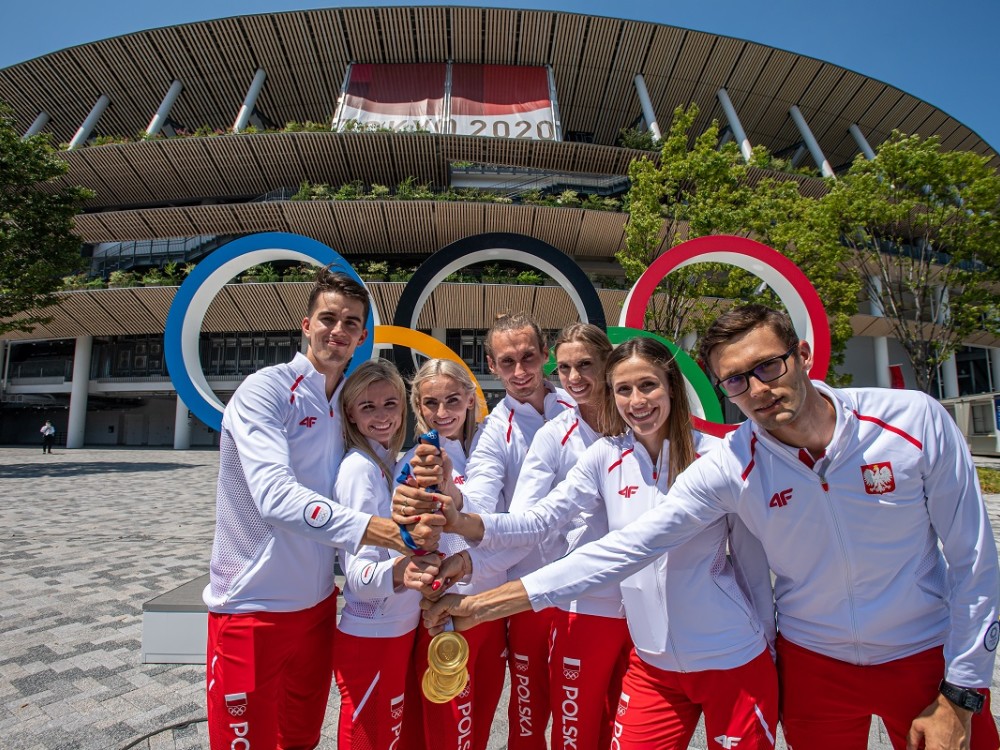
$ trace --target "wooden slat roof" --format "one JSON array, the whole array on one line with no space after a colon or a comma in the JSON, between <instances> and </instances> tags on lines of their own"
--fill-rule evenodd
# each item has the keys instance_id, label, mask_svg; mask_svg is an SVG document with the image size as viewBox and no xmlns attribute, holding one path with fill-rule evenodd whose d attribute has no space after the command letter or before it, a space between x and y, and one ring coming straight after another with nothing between
<instances>
[{"instance_id":1,"label":"wooden slat roof","mask_svg":"<svg viewBox=\"0 0 1000 750\"><path fill-rule=\"evenodd\" d=\"M100 336L162 334L176 287L137 287L133 288L61 292L59 304L44 311L28 311L53 317L50 323L36 326L30 333L9 332L0 337L9 340L59 339L87 335ZM544 329L558 329L578 319L576 310L565 291L556 286L520 286L489 284L446 284L441 285L431 294L418 319L418 328L489 328L498 313L510 310L524 311L534 317ZM227 284L209 307L201 331L208 333L243 331L279 332L299 330L311 282ZM392 323L395 309L405 284L401 282L376 282L368 285L382 323ZM851 320L854 335L866 337L892 335L886 319L858 313ZM624 290L598 289L608 325L616 325L626 294ZM978 330L962 342L974 346L1000 347L1000 336Z\"/></svg>"},{"instance_id":2,"label":"wooden slat roof","mask_svg":"<svg viewBox=\"0 0 1000 750\"><path fill-rule=\"evenodd\" d=\"M198 137L94 146L58 154L69 164L69 172L45 188L53 190L65 185L80 185L94 189L96 196L85 204L86 211L197 201L203 199L248 200L282 187L297 187L302 181L340 185L355 181L393 186L410 177L440 187L448 185L449 164L458 160L584 174L627 175L630 160L650 153L608 146L566 142L517 140L424 134L301 132Z\"/></svg>"},{"instance_id":3,"label":"wooden slat roof","mask_svg":"<svg viewBox=\"0 0 1000 750\"><path fill-rule=\"evenodd\" d=\"M285 231L308 236L330 246L345 256L378 255L429 255L459 238L489 232L512 232L540 238L572 257L610 260L623 246L627 214L570 208L522 205L418 201L288 201L280 202L147 209L84 214L75 218L75 232L85 243L94 243L219 234L240 235L264 231Z\"/></svg>"},{"instance_id":4,"label":"wooden slat roof","mask_svg":"<svg viewBox=\"0 0 1000 750\"><path fill-rule=\"evenodd\" d=\"M162 334L176 287L135 287L131 288L64 292L60 294L60 303L41 313L53 317L50 323L38 326L31 333L9 332L0 338L14 340L49 338L70 338L83 335L100 336ZM558 287L447 283L441 285L431 294L418 320L419 328L488 328L498 313L509 310L524 311L535 317L543 328L557 329L579 318L565 290ZM228 284L209 306L201 331L210 333L241 331L289 331L299 329L311 282ZM401 282L375 282L368 285L382 323L391 325L398 301L405 285ZM625 297L625 291L600 289L599 293L608 321L616 321Z\"/></svg>"},{"instance_id":5,"label":"wooden slat roof","mask_svg":"<svg viewBox=\"0 0 1000 750\"><path fill-rule=\"evenodd\" d=\"M738 39L645 22L549 11L456 7L367 7L326 9L242 16L143 31L62 50L0 70L0 97L11 104L19 124L26 129L41 109L53 116L49 128L57 141L68 141L102 93L112 99L96 133L132 135L145 128L173 79L185 83L171 118L191 131L202 125L224 129L231 126L256 69L268 72L257 109L274 125L293 120L330 121L348 63L402 63L443 61L552 66L564 131L592 132L598 144L612 146L620 128L630 126L641 113L631 78L643 73L662 127L675 107L697 102L702 110L696 129L723 115L714 94L726 86L751 140L780 152L801 139L787 113L790 104L798 104L832 165L848 163L858 151L846 128L855 121L874 148L895 128L940 137L948 144L989 155L1000 165L996 152L970 129L935 107L885 83L813 58ZM384 152L375 145L370 153L373 169ZM509 144L496 143L501 154Z\"/></svg>"}]
</instances>

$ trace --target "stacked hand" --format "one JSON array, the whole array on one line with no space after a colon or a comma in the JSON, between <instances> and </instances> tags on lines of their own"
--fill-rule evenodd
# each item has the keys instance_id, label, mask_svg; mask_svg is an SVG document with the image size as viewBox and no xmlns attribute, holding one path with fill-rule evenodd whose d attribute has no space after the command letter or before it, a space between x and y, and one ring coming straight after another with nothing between
<instances>
[{"instance_id":1,"label":"stacked hand","mask_svg":"<svg viewBox=\"0 0 1000 750\"><path fill-rule=\"evenodd\" d=\"M451 531L458 519L458 510L461 506L461 496L450 481L451 464L445 452L431 445L419 444L410 463L410 478L407 483L397 485L392 499L392 517L395 522L404 525L412 524L415 520L426 515L440 512L444 518L444 531ZM446 492L451 489L451 495L427 490L432 487L443 488Z\"/></svg>"},{"instance_id":2,"label":"stacked hand","mask_svg":"<svg viewBox=\"0 0 1000 750\"><path fill-rule=\"evenodd\" d=\"M453 584L471 572L467 563L466 554L460 553L447 557L439 553L409 560L404 576L403 582L406 587L418 591L428 600L435 601L442 597Z\"/></svg>"}]
</instances>

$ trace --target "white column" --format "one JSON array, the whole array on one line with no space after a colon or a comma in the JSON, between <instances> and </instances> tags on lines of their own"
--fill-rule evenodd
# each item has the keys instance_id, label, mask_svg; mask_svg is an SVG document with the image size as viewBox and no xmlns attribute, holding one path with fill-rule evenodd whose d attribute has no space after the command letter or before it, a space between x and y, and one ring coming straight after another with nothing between
<instances>
[{"instance_id":1,"label":"white column","mask_svg":"<svg viewBox=\"0 0 1000 750\"><path fill-rule=\"evenodd\" d=\"M726 115L728 123L739 145L742 154L745 161L749 161L752 155L752 147L748 139L727 92L724 88L720 88L717 93L717 97Z\"/></svg>"},{"instance_id":2,"label":"white column","mask_svg":"<svg viewBox=\"0 0 1000 750\"><path fill-rule=\"evenodd\" d=\"M177 97L180 93L183 87L182 83L178 80L174 80L156 112L152 118L146 130L147 136L154 136L159 134L169 116L170 111Z\"/></svg>"},{"instance_id":3,"label":"white column","mask_svg":"<svg viewBox=\"0 0 1000 750\"><path fill-rule=\"evenodd\" d=\"M645 121L649 130L652 134L655 141L659 142L662 138L661 133L643 76L637 73L634 78L634 83L639 99Z\"/></svg>"},{"instance_id":4,"label":"white column","mask_svg":"<svg viewBox=\"0 0 1000 750\"><path fill-rule=\"evenodd\" d=\"M189 416L189 410L178 394L176 398L174 433L174 444L173 446L175 450L188 450L191 446L191 426Z\"/></svg>"},{"instance_id":5,"label":"white column","mask_svg":"<svg viewBox=\"0 0 1000 750\"><path fill-rule=\"evenodd\" d=\"M0 343L0 351L2 351L2 378L0 378L0 394L6 390L8 382L10 358L12 343L3 339ZM995 378L994 382L997 382Z\"/></svg>"},{"instance_id":6,"label":"white column","mask_svg":"<svg viewBox=\"0 0 1000 750\"><path fill-rule=\"evenodd\" d=\"M70 142L68 148L70 151L85 144L97 123L110 102L109 96L102 94L97 101L91 111Z\"/></svg>"},{"instance_id":7,"label":"white column","mask_svg":"<svg viewBox=\"0 0 1000 750\"><path fill-rule=\"evenodd\" d=\"M691 352L694 348L697 342L697 333L692 331L684 335L679 343L680 348L687 352Z\"/></svg>"},{"instance_id":8,"label":"white column","mask_svg":"<svg viewBox=\"0 0 1000 750\"><path fill-rule=\"evenodd\" d=\"M22 138L24 140L40 132L49 121L50 117L48 113L42 110L37 116Z\"/></svg>"},{"instance_id":9,"label":"white column","mask_svg":"<svg viewBox=\"0 0 1000 750\"><path fill-rule=\"evenodd\" d=\"M443 327L431 328L431 336L442 343L446 343L447 329Z\"/></svg>"},{"instance_id":10,"label":"white column","mask_svg":"<svg viewBox=\"0 0 1000 750\"><path fill-rule=\"evenodd\" d=\"M244 101L235 120L232 128L234 133L238 133L243 131L247 124L250 116L254 108L261 89L264 83L266 75L264 69L258 69L249 88Z\"/></svg>"},{"instance_id":11,"label":"white column","mask_svg":"<svg viewBox=\"0 0 1000 750\"><path fill-rule=\"evenodd\" d=\"M825 157L819 145L800 111L796 105L792 105L789 111L803 139L811 154L816 165L820 168L821 172L824 177L834 177L834 172L831 166Z\"/></svg>"},{"instance_id":12,"label":"white column","mask_svg":"<svg viewBox=\"0 0 1000 750\"><path fill-rule=\"evenodd\" d=\"M944 399L959 397L959 387L957 373L957 363L955 354L952 354L949 358L942 363L940 369L941 381Z\"/></svg>"},{"instance_id":13,"label":"white column","mask_svg":"<svg viewBox=\"0 0 1000 750\"><path fill-rule=\"evenodd\" d=\"M90 374L93 337L88 335L76 338L73 367L66 447L70 449L82 448L84 443Z\"/></svg>"},{"instance_id":14,"label":"white column","mask_svg":"<svg viewBox=\"0 0 1000 750\"><path fill-rule=\"evenodd\" d=\"M301 337L300 346L300 352L305 355L308 354L309 344L309 340L305 333L302 333Z\"/></svg>"},{"instance_id":15,"label":"white column","mask_svg":"<svg viewBox=\"0 0 1000 750\"><path fill-rule=\"evenodd\" d=\"M994 348L990 350L991 373L992 379L992 392L1000 392L1000 348Z\"/></svg>"},{"instance_id":16,"label":"white column","mask_svg":"<svg viewBox=\"0 0 1000 750\"><path fill-rule=\"evenodd\" d=\"M877 387L891 388L891 380L889 367L888 338L884 336L872 336L873 355ZM884 309L881 297L882 287L881 278L876 275L870 275L868 285L870 314L877 317L884 317Z\"/></svg>"},{"instance_id":17,"label":"white column","mask_svg":"<svg viewBox=\"0 0 1000 750\"><path fill-rule=\"evenodd\" d=\"M994 393L1000 392L1000 348L994 348L990 350L990 356L992 383L992 389ZM993 426L995 434L995 450L1000 453L1000 424L997 425L995 413ZM997 406L994 405L994 411Z\"/></svg>"},{"instance_id":18,"label":"white column","mask_svg":"<svg viewBox=\"0 0 1000 750\"><path fill-rule=\"evenodd\" d=\"M856 124L852 123L849 127L849 131L855 140L861 151L865 155L866 159L871 160L875 159L875 153L866 139Z\"/></svg>"},{"instance_id":19,"label":"white column","mask_svg":"<svg viewBox=\"0 0 1000 750\"><path fill-rule=\"evenodd\" d=\"M890 367L888 345L888 339L884 336L877 336L872 338L874 365L876 373L876 385L881 388L891 388Z\"/></svg>"}]
</instances>

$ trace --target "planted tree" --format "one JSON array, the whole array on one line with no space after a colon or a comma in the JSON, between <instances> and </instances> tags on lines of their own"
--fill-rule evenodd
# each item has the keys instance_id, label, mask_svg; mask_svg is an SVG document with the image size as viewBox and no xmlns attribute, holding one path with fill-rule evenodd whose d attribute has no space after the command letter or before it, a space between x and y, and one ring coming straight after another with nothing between
<instances>
[{"instance_id":1,"label":"planted tree","mask_svg":"<svg viewBox=\"0 0 1000 750\"><path fill-rule=\"evenodd\" d=\"M73 220L84 200L94 195L90 191L77 187L54 190L45 186L67 171L67 164L55 156L47 135L39 134L23 140L16 130L12 113L0 103L0 334L13 330L30 331L35 325L50 321L51 317L41 313L21 314L50 306L58 300L55 294L62 286L63 278L77 273L81 267L80 240L72 234Z\"/></svg>"},{"instance_id":2,"label":"planted tree","mask_svg":"<svg viewBox=\"0 0 1000 750\"><path fill-rule=\"evenodd\" d=\"M938 137L924 139L895 132L879 148L873 161L857 158L848 171L819 202L817 221L828 223L842 243L854 251L847 266L860 280L907 354L919 389L929 391L937 367L954 353L966 336L979 329L1000 332L1000 177L985 157L969 152L941 150Z\"/></svg>"},{"instance_id":3,"label":"planted tree","mask_svg":"<svg viewBox=\"0 0 1000 750\"><path fill-rule=\"evenodd\" d=\"M811 216L811 200L801 195L795 179L762 177L754 167L769 163L770 155L759 146L748 165L733 142L719 147L717 121L692 140L689 133L699 109L693 103L688 109L678 108L663 142L659 166L650 159L637 159L630 166L631 187L628 196L629 219L624 249L616 255L632 285L658 256L688 239L715 234L750 236L788 255L808 275L827 305L833 337L833 362L842 361L845 345L851 334L849 319L856 308L858 283L841 271L847 248L828 242L829 227ZM732 267L703 263L675 271L660 284L646 314L646 327L679 342L688 333L700 333L718 314L721 308L738 300L754 299L771 305L781 303L756 277Z\"/></svg>"}]
</instances>

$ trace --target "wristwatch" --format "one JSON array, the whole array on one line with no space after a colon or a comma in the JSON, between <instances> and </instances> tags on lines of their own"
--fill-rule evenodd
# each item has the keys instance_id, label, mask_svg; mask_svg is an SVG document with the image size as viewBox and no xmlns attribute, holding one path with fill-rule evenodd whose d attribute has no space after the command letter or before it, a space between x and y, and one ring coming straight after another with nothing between
<instances>
[{"instance_id":1,"label":"wristwatch","mask_svg":"<svg viewBox=\"0 0 1000 750\"><path fill-rule=\"evenodd\" d=\"M939 692L948 700L957 706L977 714L981 712L985 701L985 696L977 690L969 688L963 688L943 680L939 684Z\"/></svg>"}]
</instances>

